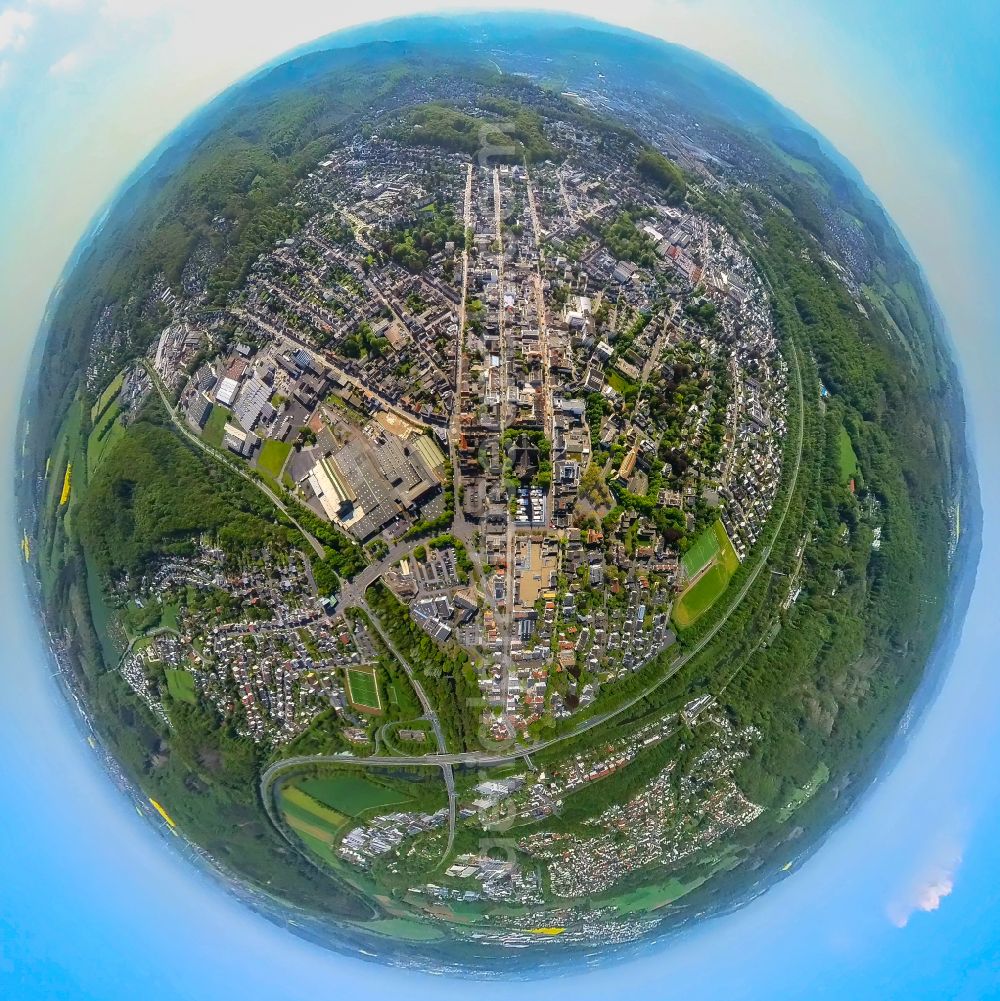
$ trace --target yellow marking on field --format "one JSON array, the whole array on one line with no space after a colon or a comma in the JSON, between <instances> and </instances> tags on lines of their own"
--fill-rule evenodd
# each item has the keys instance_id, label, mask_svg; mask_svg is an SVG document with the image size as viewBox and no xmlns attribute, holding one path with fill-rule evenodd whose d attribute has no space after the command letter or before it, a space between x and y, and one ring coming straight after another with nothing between
<instances>
[{"instance_id":1,"label":"yellow marking on field","mask_svg":"<svg viewBox=\"0 0 1000 1001\"><path fill-rule=\"evenodd\" d=\"M21 541L21 548L24 560L26 563L30 562L31 554L31 546L27 534L24 534Z\"/></svg>"},{"instance_id":2,"label":"yellow marking on field","mask_svg":"<svg viewBox=\"0 0 1000 1001\"><path fill-rule=\"evenodd\" d=\"M563 927L541 927L528 930L533 934L548 936L558 936L567 930Z\"/></svg>"},{"instance_id":3,"label":"yellow marking on field","mask_svg":"<svg viewBox=\"0 0 1000 1001\"><path fill-rule=\"evenodd\" d=\"M60 501L60 506L65 506L70 497L71 489L72 467L72 463L68 463L66 468Z\"/></svg>"},{"instance_id":4,"label":"yellow marking on field","mask_svg":"<svg viewBox=\"0 0 1000 1001\"><path fill-rule=\"evenodd\" d=\"M149 802L160 815L168 825L171 828L177 827L174 821L161 804L159 804L155 799L150 798Z\"/></svg>"}]
</instances>

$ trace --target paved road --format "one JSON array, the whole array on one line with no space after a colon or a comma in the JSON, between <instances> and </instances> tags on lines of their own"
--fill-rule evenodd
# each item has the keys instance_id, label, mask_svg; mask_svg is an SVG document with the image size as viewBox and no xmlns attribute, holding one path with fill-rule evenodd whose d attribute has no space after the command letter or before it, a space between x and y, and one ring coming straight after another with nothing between
<instances>
[{"instance_id":1,"label":"paved road","mask_svg":"<svg viewBox=\"0 0 1000 1001\"><path fill-rule=\"evenodd\" d=\"M778 519L774 536L761 553L757 563L726 612L690 651L680 657L665 674L639 693L615 708L589 718L565 734L527 746L512 746L509 751L497 753L481 752L442 753L412 757L363 757L318 755L278 762L264 773L261 780L262 794L273 771L298 764L324 762L387 765L391 762L449 766L458 764L488 766L511 763L586 732L609 721L645 699L705 649L723 627L767 566L775 540L780 534L793 500L801 465L804 431L804 422L800 419L794 464L787 499ZM804 396L797 348L793 345L792 352L800 415L804 410Z\"/></svg>"},{"instance_id":2,"label":"paved road","mask_svg":"<svg viewBox=\"0 0 1000 1001\"><path fill-rule=\"evenodd\" d=\"M296 351L302 349L319 364L334 375L341 384L350 385L356 389L367 399L375 401L384 409L392 412L411 424L423 428L431 427L418 416L392 402L371 387L347 372L327 356L316 351L314 347L285 330L276 327L261 316L238 307L229 307L230 314L240 321L252 324L271 337Z\"/></svg>"},{"instance_id":3,"label":"paved road","mask_svg":"<svg viewBox=\"0 0 1000 1001\"><path fill-rule=\"evenodd\" d=\"M447 753L438 718L412 668L385 633L378 619L364 600L364 591L393 561L396 552L408 548L398 543L378 565L369 567L353 582L345 584L342 607L357 606L367 612L375 629L407 673L435 734L439 751L435 754L412 756L387 756L317 755L288 758L271 765L261 776L260 791L267 812L278 830L282 829L276 816L271 788L274 779L283 772L307 764L330 763L377 767L399 765L437 766L442 769L449 796L449 838L446 858L454 843L457 805L454 784L453 765L496 766L514 762L603 725L639 703L676 674L712 642L768 565L775 539L779 537L794 497L801 466L804 432L804 395L798 349L793 343L791 352L800 415L794 463L786 502L780 513L772 539L761 553L756 565L724 614L695 645L652 684L612 710L590 717L563 735L528 746L511 745L511 750L499 753L479 752ZM179 422L154 374L154 380L174 421L183 433L202 448L208 448ZM281 510L285 508L266 486L236 469L268 494ZM499 218L499 176L494 174L495 209Z\"/></svg>"},{"instance_id":4,"label":"paved road","mask_svg":"<svg viewBox=\"0 0 1000 1001\"><path fill-rule=\"evenodd\" d=\"M418 698L424 711L424 716L431 724L438 747L438 755L432 756L434 763L441 765L449 802L449 837L444 858L450 854L454 842L457 818L457 802L451 763L443 760L447 755L446 745L438 716L411 666L395 645L383 628L381 623L363 597L358 604L367 614L373 626L386 646L403 667Z\"/></svg>"}]
</instances>

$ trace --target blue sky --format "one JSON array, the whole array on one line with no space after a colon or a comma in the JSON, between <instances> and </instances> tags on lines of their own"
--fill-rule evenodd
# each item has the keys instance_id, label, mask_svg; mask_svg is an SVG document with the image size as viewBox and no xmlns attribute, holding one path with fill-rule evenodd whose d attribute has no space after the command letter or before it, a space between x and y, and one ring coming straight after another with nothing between
<instances>
[{"instance_id":1,"label":"blue sky","mask_svg":"<svg viewBox=\"0 0 1000 1001\"><path fill-rule=\"evenodd\" d=\"M958 656L903 759L802 870L737 915L706 925L686 941L623 968L588 975L567 986L580 998L621 996L739 998L1000 998L1000 795L994 762L1000 757L1000 677L995 670L998 536L992 516L1000 503L996 375L1000 359L995 232L1000 223L1000 14L987 3L737 0L619 1L611 11L573 3L551 5L607 18L699 49L740 71L819 128L863 173L910 240L944 307L966 375L986 512L983 566ZM5 602L0 657L0 754L6 778L0 809L0 997L20 999L300 998L365 989L377 996L465 997L468 987L381 969L323 953L258 919L170 854L111 786L73 730L50 682L12 557L1 570ZM234 4L216 0L0 0L0 406L0 426L11 429L29 349L49 290L83 227L143 154L179 120L232 80L285 49L348 23L348 15L316 0ZM420 10L415 3L371 1L363 9L366 18ZM8 554L16 550L7 490L0 524ZM11 481L10 441L4 440L1 476ZM551 986L516 988L524 996L551 996ZM487 999L510 991L486 986L476 993Z\"/></svg>"}]
</instances>

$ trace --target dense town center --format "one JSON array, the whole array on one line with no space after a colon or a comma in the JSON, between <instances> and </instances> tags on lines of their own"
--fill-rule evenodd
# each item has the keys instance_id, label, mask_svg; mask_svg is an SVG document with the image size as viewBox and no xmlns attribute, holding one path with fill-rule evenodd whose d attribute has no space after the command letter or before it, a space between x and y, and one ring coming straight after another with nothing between
<instances>
[{"instance_id":1,"label":"dense town center","mask_svg":"<svg viewBox=\"0 0 1000 1001\"><path fill-rule=\"evenodd\" d=\"M227 454L276 499L285 495L365 548L368 563L359 573L316 574L311 563L324 551L305 527L297 553L263 549L236 563L208 539L195 557L164 559L139 582L122 582L122 600L177 607L177 625L133 646L121 669L153 711L167 720L146 666L166 664L172 690L207 700L255 741L286 745L334 711L340 737L358 755L474 752L441 730L433 702L367 602L373 588L445 650L460 648L475 687L471 710L484 747L527 748L594 703L602 690L663 655L718 599L764 529L781 480L789 375L775 338L767 292L744 248L718 223L684 206L675 169L658 154L625 152L587 128L558 121L537 134L553 155L529 164L497 121L431 107L332 151L302 185L301 200L313 210L302 229L259 260L228 309L203 317L197 264L184 279L184 298L163 293L173 315L146 362L129 372L123 393L159 392L186 436ZM733 787L705 837L695 842L672 833L682 812L654 800L634 807L645 826L642 848L677 860L760 812ZM339 857L363 869L449 824L446 809L374 819L378 837L357 826L340 840ZM510 797L526 818L546 817L580 778L525 774L476 787L458 807L465 821ZM447 871L488 897L542 905L537 875L467 852ZM548 866L554 894L579 899L613 887L635 859L567 865L562 854ZM510 147L481 159L421 141L443 113ZM585 781L624 764L637 744L633 738L578 763ZM423 712L389 723L402 686L413 689ZM206 620L205 602L185 596L222 591L227 609ZM529 857L548 859L552 835L537 835L523 846ZM708 691L681 710L692 720L713 701ZM720 717L720 747L737 747ZM732 761L720 753L716 772L723 778ZM664 724L645 743L671 732Z\"/></svg>"}]
</instances>

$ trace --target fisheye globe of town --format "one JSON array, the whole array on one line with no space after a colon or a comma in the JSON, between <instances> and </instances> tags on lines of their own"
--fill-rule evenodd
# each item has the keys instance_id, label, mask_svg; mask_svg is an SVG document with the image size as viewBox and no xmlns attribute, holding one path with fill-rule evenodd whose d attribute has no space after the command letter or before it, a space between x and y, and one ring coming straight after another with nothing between
<instances>
[{"instance_id":1,"label":"fisheye globe of town","mask_svg":"<svg viewBox=\"0 0 1000 1001\"><path fill-rule=\"evenodd\" d=\"M688 51L593 23L548 15L399 20L331 37L264 68L211 103L146 160L78 248L45 320L24 406L19 494L25 566L65 690L112 777L168 842L258 911L317 943L380 961L482 975L530 975L618 956L750 899L793 870L866 787L919 682L948 602L967 478L962 401L937 312L915 262L858 176L821 137L741 79Z\"/></svg>"}]
</instances>

